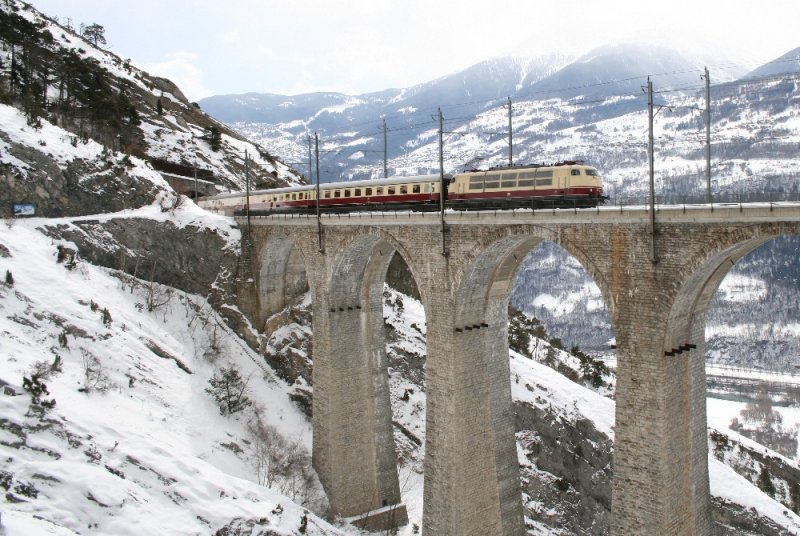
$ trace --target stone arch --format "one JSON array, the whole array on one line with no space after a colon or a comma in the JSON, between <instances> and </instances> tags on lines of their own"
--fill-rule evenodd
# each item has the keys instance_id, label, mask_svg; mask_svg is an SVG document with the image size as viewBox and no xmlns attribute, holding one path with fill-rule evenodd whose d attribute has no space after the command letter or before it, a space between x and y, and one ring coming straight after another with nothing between
<instances>
[{"instance_id":1,"label":"stone arch","mask_svg":"<svg viewBox=\"0 0 800 536\"><path fill-rule=\"evenodd\" d=\"M256 322L259 329L263 328L264 324L269 317L281 311L295 298L310 290L307 275L307 263L303 253L292 238L286 235L280 234L269 237L260 251L258 266L257 282L258 294L258 308L256 314Z\"/></svg>"},{"instance_id":2,"label":"stone arch","mask_svg":"<svg viewBox=\"0 0 800 536\"><path fill-rule=\"evenodd\" d=\"M455 469L457 480L470 478L459 473L479 475L482 480L496 483L477 504L472 504L458 514L465 519L480 515L483 519L474 523L493 534L524 534L519 468L516 459L508 345L508 306L514 280L525 257L544 241L551 241L573 256L595 280L607 302L609 284L581 243L578 236L545 227L528 226L504 230L482 239L468 256L453 289L454 373L458 383L470 385L466 399L459 399L455 405L469 408L449 418L457 422L463 420L469 428L483 430L483 434L465 436L459 448L468 453L466 467ZM486 512L499 512L496 520L489 518ZM488 505L496 501L496 510Z\"/></svg>"},{"instance_id":3,"label":"stone arch","mask_svg":"<svg viewBox=\"0 0 800 536\"><path fill-rule=\"evenodd\" d=\"M492 311L492 314L504 314L491 304L497 302L507 304L517 272L524 258L544 241L552 242L574 257L597 285L603 298L613 315L615 302L611 299L611 283L608 273L600 269L596 264L595 257L588 251L589 247L578 238L574 232L555 230L542 226L534 226L510 230L501 236L494 236L478 245L466 263L466 267L460 275L459 299L482 310ZM468 318L457 318L456 323L467 323ZM489 290L485 294L481 294L481 290Z\"/></svg>"},{"instance_id":4,"label":"stone arch","mask_svg":"<svg viewBox=\"0 0 800 536\"><path fill-rule=\"evenodd\" d=\"M680 285L672 301L664 341L664 351L687 349L687 343L700 347L704 342L704 334L706 314L713 298L722 281L737 261L754 250L780 236L800 236L800 226L788 224L768 224L761 227L749 228L738 228L721 236L710 237L705 241L702 249L694 254L680 269L679 278Z\"/></svg>"},{"instance_id":5,"label":"stone arch","mask_svg":"<svg viewBox=\"0 0 800 536\"><path fill-rule=\"evenodd\" d=\"M523 259L544 241L552 242L578 261L581 267L587 272L598 287L605 302L613 315L615 303L612 299L610 274L599 267L596 261L597 255L593 255L591 251L593 245L589 239L580 237L575 229L564 229L537 225L510 228L502 232L491 235L484 239L474 248L473 252L465 263L465 267L458 280L463 281L478 274L480 270L479 266L487 261L493 266L483 278L485 282L513 281ZM473 276L467 276L466 270L473 270ZM501 257L506 260L503 264L498 261ZM482 288L489 288L488 284Z\"/></svg>"},{"instance_id":6,"label":"stone arch","mask_svg":"<svg viewBox=\"0 0 800 536\"><path fill-rule=\"evenodd\" d=\"M408 516L401 502L391 411L383 314L383 285L390 262L396 252L406 259L412 274L414 269L403 246L386 233L372 229L367 234L359 234L342 244L331 263L327 285L327 310L317 310L326 320L315 319L315 325L325 330L325 341L315 359L314 370L314 392L315 465L328 495L333 512L347 517L364 516L363 525L380 528L405 524Z\"/></svg>"},{"instance_id":7,"label":"stone arch","mask_svg":"<svg viewBox=\"0 0 800 536\"><path fill-rule=\"evenodd\" d=\"M758 236L721 248L702 260L683 283L674 300L670 313L664 344L664 351L669 352L691 344L703 343L706 313L713 297L723 279L738 260L776 236Z\"/></svg>"},{"instance_id":8,"label":"stone arch","mask_svg":"<svg viewBox=\"0 0 800 536\"><path fill-rule=\"evenodd\" d=\"M415 281L419 283L420 268L417 261L400 242L386 232L371 228L369 233L357 236L344 245L335 263L328 285L331 307L346 306L346 302L356 295L363 299L374 299L366 294L372 286L381 286L394 253L399 254L406 263ZM426 289L417 284L424 304Z\"/></svg>"}]
</instances>

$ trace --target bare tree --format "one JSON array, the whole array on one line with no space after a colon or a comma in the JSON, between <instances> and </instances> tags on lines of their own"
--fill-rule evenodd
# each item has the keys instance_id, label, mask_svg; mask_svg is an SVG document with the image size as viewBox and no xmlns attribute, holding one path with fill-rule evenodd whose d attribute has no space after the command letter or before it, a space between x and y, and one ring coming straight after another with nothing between
<instances>
[{"instance_id":1,"label":"bare tree","mask_svg":"<svg viewBox=\"0 0 800 536\"><path fill-rule=\"evenodd\" d=\"M168 288L163 287L155 282L154 278L157 261L154 261L152 266L149 283L145 287L146 293L145 298L145 302L148 312L152 312L168 304L171 299L171 293Z\"/></svg>"}]
</instances>

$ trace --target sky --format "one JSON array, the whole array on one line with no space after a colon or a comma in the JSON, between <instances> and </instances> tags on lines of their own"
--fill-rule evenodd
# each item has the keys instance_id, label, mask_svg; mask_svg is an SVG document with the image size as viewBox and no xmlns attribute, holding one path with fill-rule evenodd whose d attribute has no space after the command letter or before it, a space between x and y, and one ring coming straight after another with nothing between
<instances>
[{"instance_id":1,"label":"sky","mask_svg":"<svg viewBox=\"0 0 800 536\"><path fill-rule=\"evenodd\" d=\"M151 73L172 79L193 102L211 95L262 92L292 95L316 91L335 91L352 94L406 87L447 75L484 60L508 54L538 55L556 52L578 55L600 45L628 41L646 41L710 52L722 62L734 60L752 69L800 46L796 23L800 18L800 3L796 0L730 0L724 3L704 0L675 0L660 3L624 0L225 0L30 0L36 8L63 21L68 17L74 26L95 22L104 26L109 49Z\"/></svg>"}]
</instances>

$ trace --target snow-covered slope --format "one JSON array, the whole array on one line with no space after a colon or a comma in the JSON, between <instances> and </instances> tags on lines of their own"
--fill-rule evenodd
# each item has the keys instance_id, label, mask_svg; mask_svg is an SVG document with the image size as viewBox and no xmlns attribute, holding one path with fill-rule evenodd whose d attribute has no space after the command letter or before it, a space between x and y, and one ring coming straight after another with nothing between
<instances>
[{"instance_id":1,"label":"snow-covered slope","mask_svg":"<svg viewBox=\"0 0 800 536\"><path fill-rule=\"evenodd\" d=\"M4 461L0 470L0 483L6 494L1 520L7 534L76 534L88 531L103 534L209 534L229 524L257 526L274 534L298 534L305 515L308 534L335 534L352 532L351 528L337 529L306 510L324 503L317 488L309 491L318 495L303 507L280 492L277 484L271 489L259 485L248 459L252 454L244 426L258 415L288 440L310 448L310 423L288 399L288 389L222 321L203 298L140 281L59 253L75 245L54 242L36 228L69 221L31 219L0 222L0 334L0 456ZM249 394L259 412L251 410L224 418L206 389L210 377L222 366L234 365L249 382ZM239 234L226 220L212 217L188 203L173 220L180 225L206 225L234 238ZM36 404L25 384L38 369L47 388ZM165 218L158 205L116 216ZM159 305L149 313L146 306L149 292L159 292Z\"/></svg>"}]
</instances>

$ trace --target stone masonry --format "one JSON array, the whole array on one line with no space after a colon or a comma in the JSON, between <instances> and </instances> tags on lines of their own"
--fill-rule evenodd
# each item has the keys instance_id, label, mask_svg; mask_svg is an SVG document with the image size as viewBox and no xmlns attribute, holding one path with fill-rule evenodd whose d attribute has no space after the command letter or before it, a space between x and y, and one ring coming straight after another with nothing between
<instances>
[{"instance_id":1,"label":"stone masonry","mask_svg":"<svg viewBox=\"0 0 800 536\"><path fill-rule=\"evenodd\" d=\"M578 210L447 213L445 234L437 213L323 215L322 253L316 217L272 216L250 219L253 279L241 282L240 305L257 326L284 305L286 289L307 285L312 292L314 345L313 462L335 513L374 529L407 522L398 483L384 349L381 295L387 267L395 250L405 259L417 283L427 317L427 402L423 528L425 536L523 535L525 531L511 405L507 334L507 307L515 273L525 256L543 240L554 241L578 259L595 280L609 306L616 336L618 365L612 511L614 535L711 535L712 528L708 474L705 403L704 340L705 316L712 296L733 262L775 236L800 233L800 206L746 206L660 209L654 234L646 210Z\"/></svg>"}]
</instances>

